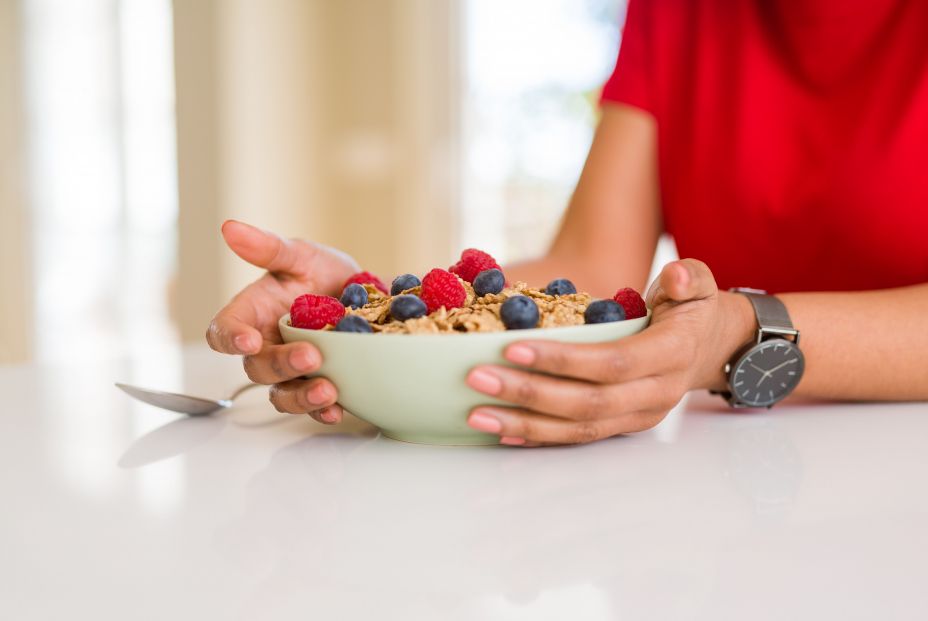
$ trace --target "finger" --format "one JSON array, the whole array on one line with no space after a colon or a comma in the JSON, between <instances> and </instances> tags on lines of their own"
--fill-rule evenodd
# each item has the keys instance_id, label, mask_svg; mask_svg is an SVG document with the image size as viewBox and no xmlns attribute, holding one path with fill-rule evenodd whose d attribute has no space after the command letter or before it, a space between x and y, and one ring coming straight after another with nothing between
<instances>
[{"instance_id":1,"label":"finger","mask_svg":"<svg viewBox=\"0 0 928 621\"><path fill-rule=\"evenodd\" d=\"M497 433L501 436L500 443L515 446L528 446L538 444L580 444L594 441L622 433L636 432L651 428L664 416L658 412L629 412L614 417L589 421L576 421L549 416L521 408L510 408L490 406L482 406L473 410L468 417L468 423L471 427L484 432ZM487 431L491 425L499 431Z\"/></svg>"},{"instance_id":2,"label":"finger","mask_svg":"<svg viewBox=\"0 0 928 621\"><path fill-rule=\"evenodd\" d=\"M313 261L316 247L311 245L283 239L275 234L235 220L227 220L221 227L222 234L227 244L239 257L255 266L266 269L271 272L294 276L305 276L307 265Z\"/></svg>"},{"instance_id":3,"label":"finger","mask_svg":"<svg viewBox=\"0 0 928 621\"><path fill-rule=\"evenodd\" d=\"M318 370L321 364L321 355L317 349L307 342L297 342L289 344L265 346L259 353L243 357L243 365L247 376L255 383L271 385L287 381Z\"/></svg>"},{"instance_id":4,"label":"finger","mask_svg":"<svg viewBox=\"0 0 928 621\"><path fill-rule=\"evenodd\" d=\"M668 301L682 302L692 300L705 299L717 294L718 290L714 277L706 264L696 259L683 259L666 264L658 277L651 286L646 296L647 304L652 307Z\"/></svg>"},{"instance_id":5,"label":"finger","mask_svg":"<svg viewBox=\"0 0 928 621\"><path fill-rule=\"evenodd\" d=\"M317 411L309 412L309 416L318 422L325 424L336 424L342 421L344 410L337 404L332 405Z\"/></svg>"},{"instance_id":6,"label":"finger","mask_svg":"<svg viewBox=\"0 0 928 621\"><path fill-rule=\"evenodd\" d=\"M283 413L300 414L317 412L335 404L337 397L337 391L332 383L324 378L314 378L307 380L297 379L272 385L269 395L270 401L278 411Z\"/></svg>"},{"instance_id":7,"label":"finger","mask_svg":"<svg viewBox=\"0 0 928 621\"><path fill-rule=\"evenodd\" d=\"M261 349L264 340L260 331L255 327L257 319L254 307L243 297L239 296L216 314L207 328L206 339L212 349L221 353L237 355L257 354Z\"/></svg>"},{"instance_id":8,"label":"finger","mask_svg":"<svg viewBox=\"0 0 928 621\"><path fill-rule=\"evenodd\" d=\"M307 280L313 277L317 282L312 282L308 288L327 291L336 287L351 273L360 269L348 255L328 247L305 241L284 239L272 233L244 223L229 219L222 226L222 234L228 246L241 258L255 266L263 268L279 276Z\"/></svg>"},{"instance_id":9,"label":"finger","mask_svg":"<svg viewBox=\"0 0 928 621\"><path fill-rule=\"evenodd\" d=\"M658 323L639 333L611 343L585 344L574 344L549 341L528 341L512 344L505 349L504 357L512 363L546 373L600 383L618 383L668 372L679 364L677 355L681 339L671 323Z\"/></svg>"},{"instance_id":10,"label":"finger","mask_svg":"<svg viewBox=\"0 0 928 621\"><path fill-rule=\"evenodd\" d=\"M620 384L596 384L535 373L499 366L483 366L473 369L467 376L467 384L475 390L538 412L558 417L579 420L592 420L642 408L650 402L657 402L660 383L656 378L646 378Z\"/></svg>"}]
</instances>

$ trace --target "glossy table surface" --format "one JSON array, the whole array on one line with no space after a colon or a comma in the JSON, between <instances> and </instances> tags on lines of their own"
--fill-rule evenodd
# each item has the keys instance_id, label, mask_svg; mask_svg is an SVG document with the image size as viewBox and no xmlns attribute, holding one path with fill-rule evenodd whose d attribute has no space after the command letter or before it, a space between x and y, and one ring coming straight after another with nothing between
<instances>
[{"instance_id":1,"label":"glossy table surface","mask_svg":"<svg viewBox=\"0 0 928 621\"><path fill-rule=\"evenodd\" d=\"M769 412L732 414L708 395L692 395L654 430L585 446L544 449L431 447L394 442L358 420L327 428L308 418L276 414L260 390L246 395L236 409L210 418L188 419L133 402L111 385L118 380L222 398L244 379L237 361L196 347L152 352L116 362L0 368L0 618L5 619L713 619L927 619L928 611L928 404L788 404Z\"/></svg>"}]
</instances>

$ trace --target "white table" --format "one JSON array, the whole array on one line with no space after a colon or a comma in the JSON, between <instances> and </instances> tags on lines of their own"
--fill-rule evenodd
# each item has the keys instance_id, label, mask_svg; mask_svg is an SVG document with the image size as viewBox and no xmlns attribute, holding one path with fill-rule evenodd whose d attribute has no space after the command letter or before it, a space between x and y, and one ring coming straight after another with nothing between
<instances>
[{"instance_id":1,"label":"white table","mask_svg":"<svg viewBox=\"0 0 928 621\"><path fill-rule=\"evenodd\" d=\"M132 402L111 385L119 380L221 396L243 379L236 361L196 347L108 363L0 368L0 619L32 619L557 619L927 619L928 613L928 406L924 405L789 405L770 412L732 414L708 396L694 395L654 431L580 447L543 449L429 447L393 442L355 419L335 428L274 412L262 394L251 393L235 411L208 419L186 419Z\"/></svg>"}]
</instances>

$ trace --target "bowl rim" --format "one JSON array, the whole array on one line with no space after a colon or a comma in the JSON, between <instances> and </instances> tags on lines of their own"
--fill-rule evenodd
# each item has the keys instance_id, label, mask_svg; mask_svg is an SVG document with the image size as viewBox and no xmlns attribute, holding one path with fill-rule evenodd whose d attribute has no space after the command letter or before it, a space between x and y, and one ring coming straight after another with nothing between
<instances>
[{"instance_id":1,"label":"bowl rim","mask_svg":"<svg viewBox=\"0 0 928 621\"><path fill-rule=\"evenodd\" d=\"M652 315L651 309L647 307L647 314L643 317L592 325L586 324L516 330L507 330L487 332L467 332L414 334L398 333L376 333L377 339L392 338L442 339L463 337L488 339L493 338L498 338L502 335L518 336L526 340L539 339L554 332L559 333L563 331L577 331L581 329L603 329L632 322L638 322L644 324L643 330L649 323ZM336 332L332 330L316 330L296 327L289 325L290 315L289 312L280 317L278 324L280 330L287 329L299 334L303 333L317 335L323 334L336 335L340 338L361 337L369 337L371 333Z\"/></svg>"}]
</instances>

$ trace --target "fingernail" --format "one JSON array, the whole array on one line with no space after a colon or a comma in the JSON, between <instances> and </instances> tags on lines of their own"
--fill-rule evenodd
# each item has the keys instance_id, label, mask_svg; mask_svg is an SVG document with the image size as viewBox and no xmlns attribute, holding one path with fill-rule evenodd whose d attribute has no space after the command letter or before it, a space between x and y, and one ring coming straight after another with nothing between
<instances>
[{"instance_id":1,"label":"fingernail","mask_svg":"<svg viewBox=\"0 0 928 621\"><path fill-rule=\"evenodd\" d=\"M491 433L498 433L502 430L502 425L500 421L491 415L478 411L470 414L467 421L470 426L476 430Z\"/></svg>"},{"instance_id":2,"label":"fingernail","mask_svg":"<svg viewBox=\"0 0 928 621\"><path fill-rule=\"evenodd\" d=\"M239 351L245 353L252 353L254 350L254 344L252 336L249 334L239 334L234 337L233 342Z\"/></svg>"},{"instance_id":3,"label":"fingernail","mask_svg":"<svg viewBox=\"0 0 928 621\"><path fill-rule=\"evenodd\" d=\"M307 371L313 369L316 364L315 355L310 350L303 348L292 351L289 357L291 366L296 370L301 371Z\"/></svg>"},{"instance_id":4,"label":"fingernail","mask_svg":"<svg viewBox=\"0 0 928 621\"><path fill-rule=\"evenodd\" d=\"M506 359L513 363L527 366L533 364L536 358L536 353L534 349L523 345L515 345L508 347L505 353Z\"/></svg>"},{"instance_id":5,"label":"fingernail","mask_svg":"<svg viewBox=\"0 0 928 621\"><path fill-rule=\"evenodd\" d=\"M329 423L335 423L339 420L337 416L331 408L326 408L320 412L320 417L324 422Z\"/></svg>"},{"instance_id":6,"label":"fingernail","mask_svg":"<svg viewBox=\"0 0 928 621\"><path fill-rule=\"evenodd\" d=\"M525 438L504 436L499 439L500 444L516 446L524 445L526 442Z\"/></svg>"},{"instance_id":7,"label":"fingernail","mask_svg":"<svg viewBox=\"0 0 928 621\"><path fill-rule=\"evenodd\" d=\"M477 369L470 372L467 378L467 383L474 389L489 395L495 395L502 391L502 383L500 379L489 372Z\"/></svg>"},{"instance_id":8,"label":"fingernail","mask_svg":"<svg viewBox=\"0 0 928 621\"><path fill-rule=\"evenodd\" d=\"M332 395L330 390L327 384L320 382L309 389L307 396L308 401L312 404L317 405L321 405L326 403L331 399Z\"/></svg>"}]
</instances>

